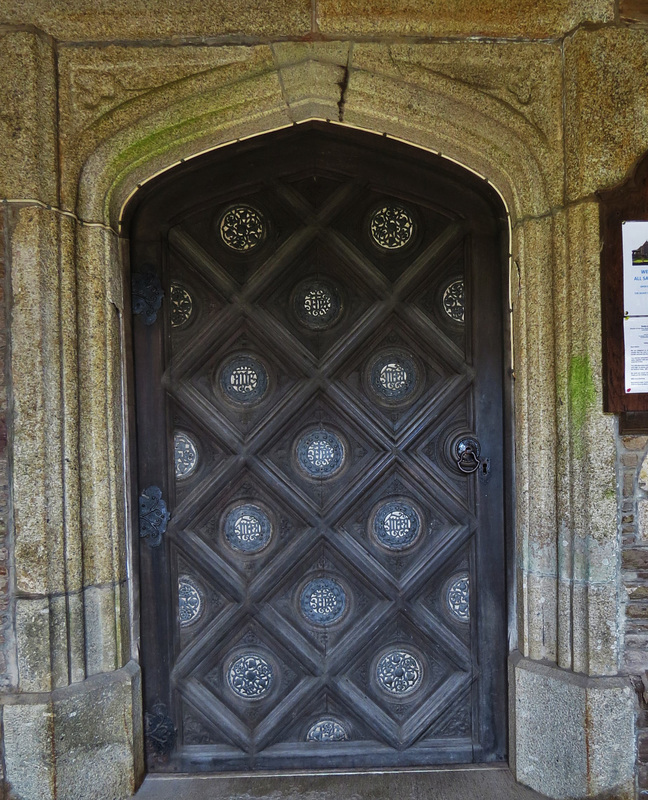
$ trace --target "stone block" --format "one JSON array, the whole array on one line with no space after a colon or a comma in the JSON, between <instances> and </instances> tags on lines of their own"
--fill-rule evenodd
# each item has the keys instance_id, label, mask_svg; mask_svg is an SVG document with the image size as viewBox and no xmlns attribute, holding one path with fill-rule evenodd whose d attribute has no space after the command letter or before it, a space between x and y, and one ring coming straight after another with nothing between
<instances>
[{"instance_id":1,"label":"stone block","mask_svg":"<svg viewBox=\"0 0 648 800\"><path fill-rule=\"evenodd\" d=\"M648 42L643 29L628 27L607 27L595 31L581 30L565 41L566 139L567 200L574 200L620 183L626 176L635 162L648 148L648 112L644 77L648 68Z\"/></svg>"},{"instance_id":2,"label":"stone block","mask_svg":"<svg viewBox=\"0 0 648 800\"><path fill-rule=\"evenodd\" d=\"M163 167L230 138L217 135L226 125L238 124L239 130L231 138L240 136L246 121L259 119L271 109L284 111L283 125L289 122L271 49L267 46L213 47L61 47L59 60L62 198L69 207L76 204L77 183L88 159L94 164L86 167L92 206L80 209L83 219L104 221L104 187L97 183L97 174L116 159L114 180L128 165L143 163L143 180L163 168L158 158L174 146L179 147L177 155L165 160ZM249 127L259 129L257 122Z\"/></svg>"},{"instance_id":3,"label":"stone block","mask_svg":"<svg viewBox=\"0 0 648 800\"><path fill-rule=\"evenodd\" d=\"M54 715L51 703L44 703L15 705L6 703L2 708L3 734L3 748L6 788L9 797L24 798L31 800L53 800L56 796L56 770L53 749L54 737Z\"/></svg>"},{"instance_id":4,"label":"stone block","mask_svg":"<svg viewBox=\"0 0 648 800\"><path fill-rule=\"evenodd\" d=\"M622 437L621 438L623 445L627 450L640 451L644 450L648 444L648 437L646 436L627 435Z\"/></svg>"},{"instance_id":5,"label":"stone block","mask_svg":"<svg viewBox=\"0 0 648 800\"><path fill-rule=\"evenodd\" d=\"M643 491L648 492L648 455L646 455L642 462L638 478L638 488Z\"/></svg>"},{"instance_id":6,"label":"stone block","mask_svg":"<svg viewBox=\"0 0 648 800\"><path fill-rule=\"evenodd\" d=\"M55 205L58 199L58 178L56 116L56 82L53 43L35 32L17 31L1 31L0 36L0 73L3 77L0 87L0 160L2 167L0 174L0 197L16 199L28 198Z\"/></svg>"},{"instance_id":7,"label":"stone block","mask_svg":"<svg viewBox=\"0 0 648 800\"><path fill-rule=\"evenodd\" d=\"M85 653L87 674L92 675L117 669L121 666L121 650L118 639L118 634L121 630L119 614L120 586L108 586L94 587L90 586L84 590L85 630Z\"/></svg>"},{"instance_id":8,"label":"stone block","mask_svg":"<svg viewBox=\"0 0 648 800\"><path fill-rule=\"evenodd\" d=\"M20 598L15 599L15 630L18 674L18 689L23 692L46 692L52 688L52 673L50 635L50 613L48 598Z\"/></svg>"},{"instance_id":9,"label":"stone block","mask_svg":"<svg viewBox=\"0 0 648 800\"><path fill-rule=\"evenodd\" d=\"M327 35L360 36L408 36L445 37L476 36L505 37L547 37L566 32L580 23L613 21L614 5L607 0L590 0L584 3L575 4L562 0L546 0L540 4L528 0L515 4L507 3L503 0L468 2L464 0L453 0L442 5L432 4L419 0L375 0L369 3L358 0L319 0L317 7L317 21L319 29Z\"/></svg>"},{"instance_id":10,"label":"stone block","mask_svg":"<svg viewBox=\"0 0 648 800\"><path fill-rule=\"evenodd\" d=\"M52 692L49 702L42 704L29 704L19 695L3 696L4 750L7 786L11 797L39 800L53 800L64 797L68 800L86 800L91 797L101 800L124 800L132 796L143 776L143 749L141 723L141 686L139 668L132 662L119 671L96 676L80 683Z\"/></svg>"},{"instance_id":11,"label":"stone block","mask_svg":"<svg viewBox=\"0 0 648 800\"><path fill-rule=\"evenodd\" d=\"M645 541L648 540L648 499L643 499L637 500L637 534L640 539Z\"/></svg>"},{"instance_id":12,"label":"stone block","mask_svg":"<svg viewBox=\"0 0 648 800\"><path fill-rule=\"evenodd\" d=\"M622 565L624 570L637 571L643 571L648 570L648 548L642 547L638 547L636 548L632 548L624 549L622 553Z\"/></svg>"},{"instance_id":13,"label":"stone block","mask_svg":"<svg viewBox=\"0 0 648 800\"><path fill-rule=\"evenodd\" d=\"M637 708L635 693L629 679L620 677L590 678L526 659L516 653L512 658L511 700L515 773L518 781L556 800L580 797L613 797L617 800L629 800L634 797L635 736L634 719Z\"/></svg>"},{"instance_id":14,"label":"stone block","mask_svg":"<svg viewBox=\"0 0 648 800\"><path fill-rule=\"evenodd\" d=\"M424 145L447 155L489 178L507 198L514 215L541 214L551 206L562 204L562 123L560 111L561 67L559 49L555 44L516 43L500 44L457 42L433 44L356 44L353 50L348 83L344 101L344 120ZM530 69L531 62L537 65L535 70Z\"/></svg>"},{"instance_id":15,"label":"stone block","mask_svg":"<svg viewBox=\"0 0 648 800\"><path fill-rule=\"evenodd\" d=\"M141 690L139 672L135 664L131 664L118 672L97 676L54 696L56 743L56 776L59 795L67 800L85 800L90 797L120 800L133 794L141 776L142 741L139 726L134 727L133 718L142 716L138 698Z\"/></svg>"},{"instance_id":16,"label":"stone block","mask_svg":"<svg viewBox=\"0 0 648 800\"><path fill-rule=\"evenodd\" d=\"M6 0L1 7L0 23L33 25L57 39L79 41L168 39L179 44L187 39L203 38L211 42L218 41L227 36L261 38L266 39L273 36L301 36L311 31L311 3L307 0L274 0L264 5L262 10L244 0L208 0L198 4L185 0L157 2L154 11L145 0L130 2L123 0L79 0L72 6L65 0L33 0L27 5L19 0Z\"/></svg>"}]
</instances>

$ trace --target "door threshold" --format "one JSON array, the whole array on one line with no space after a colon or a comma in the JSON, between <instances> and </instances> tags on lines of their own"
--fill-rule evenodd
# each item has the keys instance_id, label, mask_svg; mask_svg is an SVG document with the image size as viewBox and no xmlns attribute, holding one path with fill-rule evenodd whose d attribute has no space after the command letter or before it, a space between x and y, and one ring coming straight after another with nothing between
<instances>
[{"instance_id":1,"label":"door threshold","mask_svg":"<svg viewBox=\"0 0 648 800\"><path fill-rule=\"evenodd\" d=\"M543 796L517 783L507 763L465 764L403 768L366 768L338 770L275 772L221 773L214 774L158 773L147 776L134 800L267 800L392 800L395 796L403 800L420 800L427 797L436 800L473 800L476 796L483 800L547 800Z\"/></svg>"},{"instance_id":2,"label":"door threshold","mask_svg":"<svg viewBox=\"0 0 648 800\"><path fill-rule=\"evenodd\" d=\"M443 765L435 766L384 768L380 767L368 768L363 767L354 769L316 770L302 770L284 771L266 770L262 771L203 773L151 773L147 775L146 781L159 781L179 779L204 780L272 778L332 777L345 776L417 774L476 771L509 770L509 765L505 761L495 763Z\"/></svg>"}]
</instances>

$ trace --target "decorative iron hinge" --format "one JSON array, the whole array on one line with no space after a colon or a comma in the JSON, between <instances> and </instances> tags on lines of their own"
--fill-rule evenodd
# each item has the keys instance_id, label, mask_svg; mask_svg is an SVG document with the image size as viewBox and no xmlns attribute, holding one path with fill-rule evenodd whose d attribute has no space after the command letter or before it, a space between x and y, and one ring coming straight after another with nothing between
<instances>
[{"instance_id":1,"label":"decorative iron hinge","mask_svg":"<svg viewBox=\"0 0 648 800\"><path fill-rule=\"evenodd\" d=\"M170 515L162 496L162 491L156 486L150 486L142 491L139 497L139 531L140 537L145 538L150 547L156 547L160 545L163 534L166 530Z\"/></svg>"},{"instance_id":2,"label":"decorative iron hinge","mask_svg":"<svg viewBox=\"0 0 648 800\"><path fill-rule=\"evenodd\" d=\"M158 275L151 271L140 273L134 273L132 276L132 306L133 314L138 315L143 314L144 325L151 325L157 320L157 313L161 306L164 294Z\"/></svg>"},{"instance_id":3,"label":"decorative iron hinge","mask_svg":"<svg viewBox=\"0 0 648 800\"><path fill-rule=\"evenodd\" d=\"M169 754L173 750L176 739L176 729L173 722L168 713L167 707L163 703L159 702L154 705L152 711L145 714L145 734L148 748L157 756L164 756Z\"/></svg>"}]
</instances>

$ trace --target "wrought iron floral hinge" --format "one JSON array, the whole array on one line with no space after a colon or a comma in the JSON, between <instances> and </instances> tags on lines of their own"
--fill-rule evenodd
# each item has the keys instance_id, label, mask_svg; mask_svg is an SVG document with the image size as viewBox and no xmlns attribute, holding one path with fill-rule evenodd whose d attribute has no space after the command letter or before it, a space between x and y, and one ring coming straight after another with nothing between
<instances>
[{"instance_id":1,"label":"wrought iron floral hinge","mask_svg":"<svg viewBox=\"0 0 648 800\"><path fill-rule=\"evenodd\" d=\"M158 275L151 271L146 272L132 274L132 306L133 314L137 315L142 314L145 325L151 325L157 320L157 313L161 306L164 293Z\"/></svg>"},{"instance_id":2,"label":"wrought iron floral hinge","mask_svg":"<svg viewBox=\"0 0 648 800\"><path fill-rule=\"evenodd\" d=\"M175 744L176 736L176 729L173 722L168 713L167 707L162 703L156 703L153 707L151 712L145 713L145 734L148 746L157 756L164 756L168 754L172 751Z\"/></svg>"},{"instance_id":3,"label":"wrought iron floral hinge","mask_svg":"<svg viewBox=\"0 0 648 800\"><path fill-rule=\"evenodd\" d=\"M156 486L150 486L142 491L139 497L139 531L140 537L145 538L150 547L156 547L160 545L163 534L166 530L170 515L167 509L165 502L162 498L162 491Z\"/></svg>"}]
</instances>

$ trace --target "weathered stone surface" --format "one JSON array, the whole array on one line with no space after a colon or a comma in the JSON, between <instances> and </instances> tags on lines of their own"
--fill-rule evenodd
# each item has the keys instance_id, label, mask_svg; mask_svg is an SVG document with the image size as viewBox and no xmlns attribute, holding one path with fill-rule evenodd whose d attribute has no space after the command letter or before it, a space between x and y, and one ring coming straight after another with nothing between
<instances>
[{"instance_id":1,"label":"weathered stone surface","mask_svg":"<svg viewBox=\"0 0 648 800\"><path fill-rule=\"evenodd\" d=\"M80 0L72 6L64 0L34 0L27 5L19 0L5 0L0 13L0 23L31 24L60 40L92 41L97 40L149 39L156 40L167 38L180 44L184 39L195 37L218 38L229 35L250 37L293 36L306 35L311 29L311 4L306 0L275 0L263 6L263 10L243 0L211 0L198 4L186 0L157 2L154 9L144 0L129 2L125 0Z\"/></svg>"},{"instance_id":2,"label":"weathered stone surface","mask_svg":"<svg viewBox=\"0 0 648 800\"><path fill-rule=\"evenodd\" d=\"M12 208L10 215L10 242L12 294L11 363L13 390L13 489L14 535L17 590L33 594L65 591L65 543L63 533L63 491L61 483L61 453L62 431L60 357L59 260L60 218L51 212L33 208Z\"/></svg>"},{"instance_id":3,"label":"weathered stone surface","mask_svg":"<svg viewBox=\"0 0 648 800\"><path fill-rule=\"evenodd\" d=\"M338 120L341 113L340 104L342 96L350 50L349 44L344 42L322 43L303 43L288 42L275 44L272 48L279 71L279 75L292 120L297 121L314 117Z\"/></svg>"},{"instance_id":4,"label":"weathered stone surface","mask_svg":"<svg viewBox=\"0 0 648 800\"><path fill-rule=\"evenodd\" d=\"M31 705L3 705L3 743L6 789L16 798L28 798L32 800L52 800L56 796L55 781L55 770L53 754L54 728L54 716L51 705L38 703Z\"/></svg>"},{"instance_id":5,"label":"weathered stone surface","mask_svg":"<svg viewBox=\"0 0 648 800\"><path fill-rule=\"evenodd\" d=\"M647 454L642 462L638 478L638 487L643 491L648 492L648 456Z\"/></svg>"},{"instance_id":6,"label":"weathered stone surface","mask_svg":"<svg viewBox=\"0 0 648 800\"><path fill-rule=\"evenodd\" d=\"M86 665L88 676L117 669L122 666L119 637L121 633L120 627L121 623L119 607L120 601L120 586L102 586L100 587L88 587L84 591L85 628L86 632L85 643Z\"/></svg>"},{"instance_id":7,"label":"weathered stone surface","mask_svg":"<svg viewBox=\"0 0 648 800\"><path fill-rule=\"evenodd\" d=\"M376 36L446 36L543 37L567 31L582 22L604 22L613 20L614 7L610 0L592 0L577 4L562 0L545 0L540 4L527 0L513 5L504 1L469 3L464 0L456 0L440 5L417 0L378 0L368 3L357 0L319 0L317 8L317 20L320 31L330 35Z\"/></svg>"},{"instance_id":8,"label":"weathered stone surface","mask_svg":"<svg viewBox=\"0 0 648 800\"><path fill-rule=\"evenodd\" d=\"M637 504L637 529L638 537L643 540L648 540L648 499L640 499Z\"/></svg>"},{"instance_id":9,"label":"weathered stone surface","mask_svg":"<svg viewBox=\"0 0 648 800\"><path fill-rule=\"evenodd\" d=\"M395 797L404 798L435 798L445 800L449 798L474 797L502 800L543 800L542 796L516 783L508 769L500 767L489 769L446 769L426 771L364 772L337 775L321 774L293 776L277 775L259 775L247 777L203 776L179 776L149 775L136 796L137 800L213 800L218 797L233 800L335 800L349 798L355 800L391 800Z\"/></svg>"},{"instance_id":10,"label":"weathered stone surface","mask_svg":"<svg viewBox=\"0 0 648 800\"><path fill-rule=\"evenodd\" d=\"M268 114L282 112L281 125L290 122L270 47L126 47L110 46L105 48L62 47L59 62L61 118L60 123L62 186L62 196L68 207L74 206L80 173L91 156L92 165L85 167L81 190L86 189L87 202L82 199L81 214L85 219L104 220L106 186L96 183L98 174L110 168L109 182L121 179L122 173L144 166L138 180L144 180L178 160L233 138L277 125L275 121L265 125L259 121ZM237 126L231 137L223 132L228 126ZM137 181L127 187L126 196L137 185Z\"/></svg>"},{"instance_id":11,"label":"weathered stone surface","mask_svg":"<svg viewBox=\"0 0 648 800\"><path fill-rule=\"evenodd\" d=\"M57 784L60 794L71 800L85 800L89 797L120 800L132 796L143 771L139 697L141 691L139 669L132 663L119 672L98 676L53 697L53 706L55 715Z\"/></svg>"},{"instance_id":12,"label":"weathered stone surface","mask_svg":"<svg viewBox=\"0 0 648 800\"><path fill-rule=\"evenodd\" d=\"M622 181L634 163L648 147L648 107L646 103L645 84L641 78L648 69L648 41L642 28L616 27L590 31L580 30L565 43L566 126L566 163L568 198L574 199L588 195L594 191L612 186Z\"/></svg>"},{"instance_id":13,"label":"weathered stone surface","mask_svg":"<svg viewBox=\"0 0 648 800\"><path fill-rule=\"evenodd\" d=\"M1 31L0 36L0 73L3 77L0 87L0 176L0 197L17 199L30 198L53 204L58 202L58 182L56 128L56 83L54 57L52 42L36 34L23 31Z\"/></svg>"},{"instance_id":14,"label":"weathered stone surface","mask_svg":"<svg viewBox=\"0 0 648 800\"><path fill-rule=\"evenodd\" d=\"M25 692L46 692L52 688L50 637L50 617L49 602L47 598L18 598L15 602L15 619L18 684L19 690Z\"/></svg>"},{"instance_id":15,"label":"weathered stone surface","mask_svg":"<svg viewBox=\"0 0 648 800\"><path fill-rule=\"evenodd\" d=\"M627 678L589 678L525 659L518 655L512 658L511 707L515 709L513 720L516 776L519 781L554 798L569 798L603 795L625 800L634 797L634 716L636 708L635 692Z\"/></svg>"},{"instance_id":16,"label":"weathered stone surface","mask_svg":"<svg viewBox=\"0 0 648 800\"><path fill-rule=\"evenodd\" d=\"M515 340L521 346L516 351L516 470L519 474L518 495L517 546L518 561L524 593L519 602L523 603L520 649L531 658L556 660L557 654L557 594L556 579L558 571L556 504L556 450L553 445L556 435L556 398L553 371L555 361L552 296L551 289L554 267L553 239L555 222L552 218L528 221L515 231L513 254L517 274L516 289L513 299Z\"/></svg>"},{"instance_id":17,"label":"weathered stone surface","mask_svg":"<svg viewBox=\"0 0 648 800\"><path fill-rule=\"evenodd\" d=\"M48 703L35 705L21 702L20 694L3 697L4 753L7 787L12 797L45 800L63 797L70 800L86 800L89 796L101 800L124 800L132 795L142 776L143 767L139 668L132 662L120 671L95 677L73 686L53 692Z\"/></svg>"},{"instance_id":18,"label":"weathered stone surface","mask_svg":"<svg viewBox=\"0 0 648 800\"><path fill-rule=\"evenodd\" d=\"M446 154L489 178L505 196L515 215L539 214L562 201L562 127L560 107L561 68L559 48L553 44L524 44L496 45L457 42L431 45L354 45L348 84L344 99L343 119L347 122L401 137ZM531 61L537 65L536 71L530 70Z\"/></svg>"}]
</instances>

